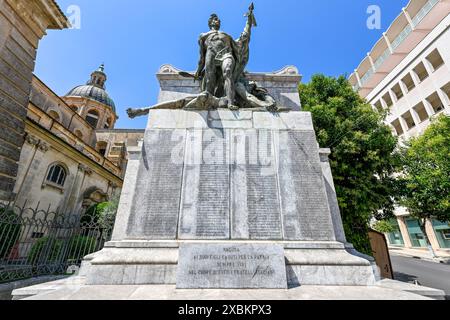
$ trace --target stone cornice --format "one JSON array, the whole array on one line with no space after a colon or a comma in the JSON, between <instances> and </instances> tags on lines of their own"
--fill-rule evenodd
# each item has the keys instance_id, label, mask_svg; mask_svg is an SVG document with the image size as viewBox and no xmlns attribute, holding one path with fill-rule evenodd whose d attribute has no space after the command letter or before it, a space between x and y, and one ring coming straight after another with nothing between
<instances>
[{"instance_id":1,"label":"stone cornice","mask_svg":"<svg viewBox=\"0 0 450 320\"><path fill-rule=\"evenodd\" d=\"M300 75L297 67L293 66L286 66L280 70L273 72L263 72L259 73L251 72L247 72L246 74L250 80L258 81L287 82L294 82L298 84L302 79L302 75ZM181 76L177 73L183 71L169 64L164 64L166 65L161 66L159 70L156 75L159 81L164 80L191 80ZM196 72L190 72L193 74Z\"/></svg>"},{"instance_id":2,"label":"stone cornice","mask_svg":"<svg viewBox=\"0 0 450 320\"><path fill-rule=\"evenodd\" d=\"M70 27L70 23L65 15L58 5L55 0L36 0L48 18L50 22L47 29L62 29Z\"/></svg>"},{"instance_id":3,"label":"stone cornice","mask_svg":"<svg viewBox=\"0 0 450 320\"><path fill-rule=\"evenodd\" d=\"M68 28L70 24L65 16L54 1L55 0L5 0L23 21L33 32L38 39L42 38L46 33L46 29L61 29ZM32 42L34 46L37 44Z\"/></svg>"}]
</instances>

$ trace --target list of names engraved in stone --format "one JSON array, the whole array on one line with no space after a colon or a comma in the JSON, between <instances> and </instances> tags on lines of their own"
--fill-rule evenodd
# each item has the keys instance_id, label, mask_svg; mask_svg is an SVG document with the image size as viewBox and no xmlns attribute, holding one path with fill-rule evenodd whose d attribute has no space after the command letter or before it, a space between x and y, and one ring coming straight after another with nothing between
<instances>
[{"instance_id":1,"label":"list of names engraved in stone","mask_svg":"<svg viewBox=\"0 0 450 320\"><path fill-rule=\"evenodd\" d=\"M248 160L246 167L247 202L249 233L249 238L256 240L266 240L264 239L278 240L282 238L281 227L281 217L279 204L277 178L275 170L269 170L275 166L275 161L272 146L272 138L270 130L258 130L258 164L254 165ZM247 160L253 159L252 150L247 144L246 153Z\"/></svg>"},{"instance_id":2,"label":"list of names engraved in stone","mask_svg":"<svg viewBox=\"0 0 450 320\"><path fill-rule=\"evenodd\" d=\"M277 181L275 175L269 175L267 176L261 175L261 167L257 166L248 166L246 169L247 175L247 199L248 213L249 235L249 239L260 240L270 239L273 240L281 240L281 217L279 205Z\"/></svg>"},{"instance_id":3,"label":"list of names engraved in stone","mask_svg":"<svg viewBox=\"0 0 450 320\"><path fill-rule=\"evenodd\" d=\"M231 201L232 205L232 238L242 240L246 239L259 240L281 240L282 236L279 199L272 134L270 130L237 130L232 130L231 139L231 153L232 163L231 167L232 187Z\"/></svg>"},{"instance_id":4,"label":"list of names engraved in stone","mask_svg":"<svg viewBox=\"0 0 450 320\"><path fill-rule=\"evenodd\" d=\"M128 236L132 237L150 239L176 239L176 233L179 210L180 195L181 191L183 164L176 158L184 154L184 150L185 130L147 130L144 145L143 159L140 166L136 188L136 192L128 229ZM180 154L173 154L177 149Z\"/></svg>"},{"instance_id":5,"label":"list of names engraved in stone","mask_svg":"<svg viewBox=\"0 0 450 320\"><path fill-rule=\"evenodd\" d=\"M179 239L229 239L230 235L229 218L229 190L230 180L229 165L227 161L228 145L227 132L220 130L188 130L187 147L187 156L191 158L196 157L198 161L187 161L183 182L184 186L183 188L180 226L179 233ZM201 153L201 157L197 156Z\"/></svg>"},{"instance_id":6,"label":"list of names engraved in stone","mask_svg":"<svg viewBox=\"0 0 450 320\"><path fill-rule=\"evenodd\" d=\"M280 134L280 186L281 190L284 231L285 240L334 240L334 233L329 210L317 145L315 138L314 132L291 131Z\"/></svg>"},{"instance_id":7,"label":"list of names engraved in stone","mask_svg":"<svg viewBox=\"0 0 450 320\"><path fill-rule=\"evenodd\" d=\"M199 189L197 215L197 223L196 236L201 238L220 239L228 239L230 236L229 216L230 212L229 205L229 194L230 174L229 165L227 161L227 150L228 146L227 131L215 130L204 130L203 150L210 150L210 146L215 146L215 154L210 158L208 152L204 153L204 162L200 167Z\"/></svg>"}]
</instances>

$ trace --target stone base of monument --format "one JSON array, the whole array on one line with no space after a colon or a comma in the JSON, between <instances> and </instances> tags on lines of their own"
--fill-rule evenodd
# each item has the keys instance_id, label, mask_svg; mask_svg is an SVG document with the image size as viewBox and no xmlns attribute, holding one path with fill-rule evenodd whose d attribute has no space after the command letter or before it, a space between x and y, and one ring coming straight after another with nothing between
<instances>
[{"instance_id":1,"label":"stone base of monument","mask_svg":"<svg viewBox=\"0 0 450 320\"><path fill-rule=\"evenodd\" d=\"M341 242L250 242L234 241L222 242L214 241L204 242L200 241L186 242L121 241L108 243L105 249L86 258L80 272L87 277L87 285L126 285L171 284L180 289L210 289L214 288L233 289L281 289L297 287L301 285L358 286L371 286L376 282L372 265L368 260L349 253Z\"/></svg>"},{"instance_id":2,"label":"stone base of monument","mask_svg":"<svg viewBox=\"0 0 450 320\"><path fill-rule=\"evenodd\" d=\"M175 285L179 289L283 289L307 285L321 285L370 286L376 282L373 266L369 260L355 253L346 243L328 158L329 150L319 149L314 130L311 114L307 112L287 112L279 113L219 110L215 111L151 110L143 144L139 149L131 150L113 238L102 251L86 258L82 271L87 277L87 285Z\"/></svg>"},{"instance_id":3,"label":"stone base of monument","mask_svg":"<svg viewBox=\"0 0 450 320\"><path fill-rule=\"evenodd\" d=\"M445 300L445 295L444 291L391 280L387 281L383 280L370 287L360 286L311 286L305 285L287 290L283 289L261 289L257 290L235 289L177 289L175 285L86 285L86 278L82 276L73 276L66 279L15 290L12 295L14 300L150 300L250 300L254 301L263 300L374 300Z\"/></svg>"}]
</instances>

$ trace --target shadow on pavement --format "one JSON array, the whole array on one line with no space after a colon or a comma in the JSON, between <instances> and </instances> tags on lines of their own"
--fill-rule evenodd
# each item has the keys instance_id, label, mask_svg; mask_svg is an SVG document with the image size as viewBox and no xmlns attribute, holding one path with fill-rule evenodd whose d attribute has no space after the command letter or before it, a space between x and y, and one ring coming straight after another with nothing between
<instances>
[{"instance_id":1,"label":"shadow on pavement","mask_svg":"<svg viewBox=\"0 0 450 320\"><path fill-rule=\"evenodd\" d=\"M394 280L397 280L403 282L415 283L416 280L417 282L417 277L412 275L407 274L399 272L394 272Z\"/></svg>"}]
</instances>

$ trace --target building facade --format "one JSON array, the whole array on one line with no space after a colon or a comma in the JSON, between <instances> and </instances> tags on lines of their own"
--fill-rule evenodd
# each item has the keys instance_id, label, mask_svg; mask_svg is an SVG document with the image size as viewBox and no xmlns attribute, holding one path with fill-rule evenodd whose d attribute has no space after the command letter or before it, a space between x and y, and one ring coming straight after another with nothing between
<instances>
[{"instance_id":1,"label":"building facade","mask_svg":"<svg viewBox=\"0 0 450 320\"><path fill-rule=\"evenodd\" d=\"M12 192L15 184L18 171L18 163L22 146L24 142L25 122L27 114L28 101L35 63L36 54L39 42L43 37L48 29L63 29L69 27L69 23L54 0L0 0L0 110L1 114L0 121L0 200L11 200L14 196Z\"/></svg>"},{"instance_id":2,"label":"building facade","mask_svg":"<svg viewBox=\"0 0 450 320\"><path fill-rule=\"evenodd\" d=\"M16 196L14 205L33 208L39 207L67 214L80 215L93 204L107 201L120 194L127 163L127 146L136 146L143 137L144 130L114 130L117 117L114 102L105 90L106 75L103 64L99 69L93 72L87 84L75 87L61 98L35 76L32 81L32 85L25 128L25 142L20 157L17 181L14 190Z\"/></svg>"},{"instance_id":3,"label":"building facade","mask_svg":"<svg viewBox=\"0 0 450 320\"><path fill-rule=\"evenodd\" d=\"M416 137L422 134L430 124L432 119L442 114L450 115L450 0L412 0L402 11L367 56L361 63L349 79L355 90L371 104L375 110L387 113L386 122L392 129L393 133L399 137L400 143L412 137ZM398 230L388 235L389 243L394 246L401 246L409 248L426 248L426 241L417 221L410 218L408 211L399 207L396 211L397 220L393 222ZM427 233L434 249L442 255L450 255L450 224L433 220L426 223Z\"/></svg>"}]
</instances>

